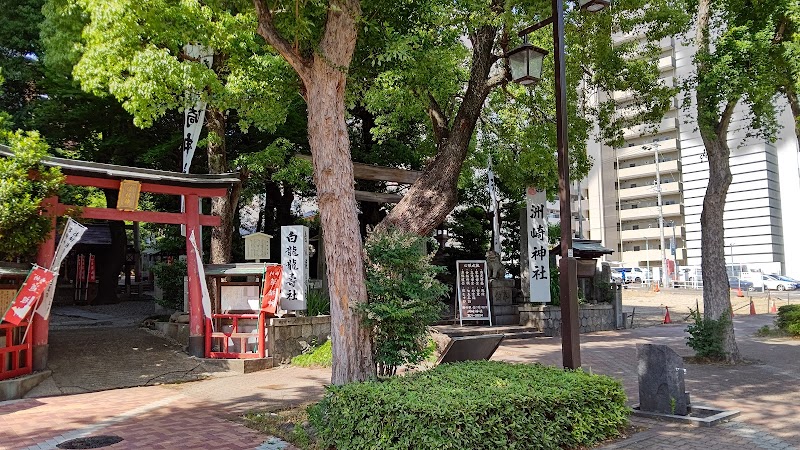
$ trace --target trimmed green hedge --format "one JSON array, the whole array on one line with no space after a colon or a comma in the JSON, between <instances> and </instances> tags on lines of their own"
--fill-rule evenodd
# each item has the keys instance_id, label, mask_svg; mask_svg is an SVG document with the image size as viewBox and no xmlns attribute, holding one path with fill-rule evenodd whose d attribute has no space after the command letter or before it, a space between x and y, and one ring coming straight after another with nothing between
<instances>
[{"instance_id":1,"label":"trimmed green hedge","mask_svg":"<svg viewBox=\"0 0 800 450\"><path fill-rule=\"evenodd\" d=\"M796 304L794 305L786 305L779 307L776 322L776 326L780 329L792 335L800 335L800 305Z\"/></svg>"},{"instance_id":2,"label":"trimmed green hedge","mask_svg":"<svg viewBox=\"0 0 800 450\"><path fill-rule=\"evenodd\" d=\"M607 438L617 436L626 424L630 410L625 406L626 398L620 382L609 377L536 365L481 361L441 365L431 370L386 380L329 387L322 401L309 408L309 416L323 448L334 445L337 450L356 449L558 449L592 445Z\"/></svg>"}]
</instances>

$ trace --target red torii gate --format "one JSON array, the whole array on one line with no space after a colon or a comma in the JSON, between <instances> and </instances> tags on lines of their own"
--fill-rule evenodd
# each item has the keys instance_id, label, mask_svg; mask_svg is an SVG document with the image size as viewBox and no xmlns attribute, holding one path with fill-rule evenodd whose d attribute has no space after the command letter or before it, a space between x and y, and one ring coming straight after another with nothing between
<instances>
[{"instance_id":1,"label":"red torii gate","mask_svg":"<svg viewBox=\"0 0 800 450\"><path fill-rule=\"evenodd\" d=\"M200 214L198 199L228 196L230 189L241 181L236 174L189 174L51 157L47 157L42 160L44 166L59 167L66 178L65 184L119 190L122 180L139 181L141 192L185 196L185 212L124 211L111 208L79 207L82 211L81 218L186 225L188 292L190 320L189 355L204 358L204 315L202 307L202 298L196 254L189 238L193 232L198 240L200 226L220 226L220 217ZM52 221L52 229L47 240L38 248L37 265L49 267L54 256L56 236L55 232L56 218L77 207L60 203L58 197L50 197L43 201L43 208ZM39 315L33 312L33 371L46 369L49 328L49 320L45 320ZM0 145L0 156L10 157L14 154L8 147Z\"/></svg>"}]
</instances>

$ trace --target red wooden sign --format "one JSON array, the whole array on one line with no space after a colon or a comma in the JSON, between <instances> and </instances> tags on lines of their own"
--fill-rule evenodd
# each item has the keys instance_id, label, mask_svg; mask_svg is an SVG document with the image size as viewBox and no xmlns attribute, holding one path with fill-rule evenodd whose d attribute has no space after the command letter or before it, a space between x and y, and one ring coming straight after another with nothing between
<instances>
[{"instance_id":1,"label":"red wooden sign","mask_svg":"<svg viewBox=\"0 0 800 450\"><path fill-rule=\"evenodd\" d=\"M80 282L85 280L85 273L86 269L85 262L85 257L82 253L77 256L77 261L76 280Z\"/></svg>"},{"instance_id":2,"label":"red wooden sign","mask_svg":"<svg viewBox=\"0 0 800 450\"><path fill-rule=\"evenodd\" d=\"M3 319L5 321L18 326L28 315L50 283L54 280L55 273L41 267L36 266L29 274L10 307L5 313Z\"/></svg>"},{"instance_id":3,"label":"red wooden sign","mask_svg":"<svg viewBox=\"0 0 800 450\"><path fill-rule=\"evenodd\" d=\"M282 282L282 271L283 267L280 265L271 265L266 267L266 271L264 277L264 283L262 295L262 311L272 314L276 314L279 300Z\"/></svg>"},{"instance_id":4,"label":"red wooden sign","mask_svg":"<svg viewBox=\"0 0 800 450\"><path fill-rule=\"evenodd\" d=\"M89 256L88 274L87 277L87 281L91 283L95 282L96 280L95 259L95 255L91 254Z\"/></svg>"}]
</instances>

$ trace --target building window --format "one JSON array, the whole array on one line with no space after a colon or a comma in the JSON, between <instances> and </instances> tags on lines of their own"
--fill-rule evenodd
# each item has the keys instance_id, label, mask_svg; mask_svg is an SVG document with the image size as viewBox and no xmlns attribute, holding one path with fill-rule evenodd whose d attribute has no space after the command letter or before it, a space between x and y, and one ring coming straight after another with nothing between
<instances>
[{"instance_id":1,"label":"building window","mask_svg":"<svg viewBox=\"0 0 800 450\"><path fill-rule=\"evenodd\" d=\"M631 167L636 167L636 163L631 163L630 162L629 167L633 168Z\"/></svg>"},{"instance_id":2,"label":"building window","mask_svg":"<svg viewBox=\"0 0 800 450\"><path fill-rule=\"evenodd\" d=\"M633 230L637 230L639 229L639 225L633 225L631 229Z\"/></svg>"},{"instance_id":3,"label":"building window","mask_svg":"<svg viewBox=\"0 0 800 450\"><path fill-rule=\"evenodd\" d=\"M630 188L634 188L638 186L637 185L636 183L631 183L630 186Z\"/></svg>"},{"instance_id":4,"label":"building window","mask_svg":"<svg viewBox=\"0 0 800 450\"><path fill-rule=\"evenodd\" d=\"M640 246L634 246L633 249L635 251L640 251Z\"/></svg>"},{"instance_id":5,"label":"building window","mask_svg":"<svg viewBox=\"0 0 800 450\"><path fill-rule=\"evenodd\" d=\"M636 209L638 208L638 204L632 204L631 206L630 204L630 209Z\"/></svg>"}]
</instances>

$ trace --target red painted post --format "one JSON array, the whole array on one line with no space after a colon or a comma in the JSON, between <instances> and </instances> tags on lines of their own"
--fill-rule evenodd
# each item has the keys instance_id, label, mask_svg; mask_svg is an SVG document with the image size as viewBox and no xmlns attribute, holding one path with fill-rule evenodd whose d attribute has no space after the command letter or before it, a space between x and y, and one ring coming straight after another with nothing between
<instances>
[{"instance_id":1,"label":"red painted post","mask_svg":"<svg viewBox=\"0 0 800 450\"><path fill-rule=\"evenodd\" d=\"M265 320L266 314L263 310L259 312L258 331L258 352L260 358L265 358L266 354L265 343Z\"/></svg>"},{"instance_id":2,"label":"red painted post","mask_svg":"<svg viewBox=\"0 0 800 450\"><path fill-rule=\"evenodd\" d=\"M48 352L49 328L49 321L33 311L31 312L33 321L32 328L32 337L33 348L32 355L33 359L32 364L34 371L38 371L45 370L47 366ZM53 212L58 202L58 197L53 196L43 200L42 203L44 214L51 216L51 230L46 241L39 246L37 254L37 264L42 267L49 269L53 259L55 251L56 227L56 217Z\"/></svg>"},{"instance_id":3,"label":"red painted post","mask_svg":"<svg viewBox=\"0 0 800 450\"><path fill-rule=\"evenodd\" d=\"M197 194L187 194L185 202L187 263L188 286L189 328L189 355L201 358L205 356L205 348L204 327L205 319L202 304L202 294L198 272L197 255L189 237L194 236L199 250L203 243L199 241L200 233L198 199Z\"/></svg>"}]
</instances>

